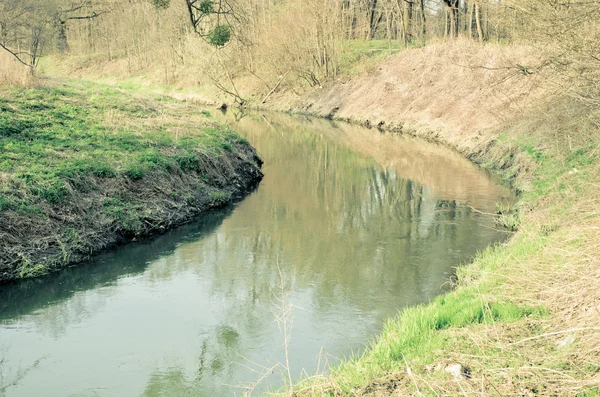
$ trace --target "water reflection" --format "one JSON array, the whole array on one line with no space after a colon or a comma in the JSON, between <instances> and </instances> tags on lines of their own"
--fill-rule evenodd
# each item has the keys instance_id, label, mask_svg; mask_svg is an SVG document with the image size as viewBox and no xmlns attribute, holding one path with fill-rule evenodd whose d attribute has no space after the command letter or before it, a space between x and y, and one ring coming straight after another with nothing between
<instances>
[{"instance_id":1,"label":"water reflection","mask_svg":"<svg viewBox=\"0 0 600 397\"><path fill-rule=\"evenodd\" d=\"M321 347L336 357L362 348L367 340L376 335L385 320L403 306L423 302L440 293L454 266L470 259L478 249L506 237L506 233L495 230L491 219L474 210L492 212L496 202L511 199L508 191L454 153L434 145L337 123L301 117L255 114L225 120L249 139L265 159L265 178L256 192L237 206L150 242L123 248L84 267L74 268L48 278L0 288L0 376L7 396L46 395L110 396L115 395L232 395L258 379L261 368L284 360L281 334L272 312L273 289L283 276L295 282L289 298L296 307L290 349L294 377L304 368L313 371ZM266 379L276 385L280 376L273 374Z\"/></svg>"},{"instance_id":2,"label":"water reflection","mask_svg":"<svg viewBox=\"0 0 600 397\"><path fill-rule=\"evenodd\" d=\"M45 308L50 308L66 300L71 299L79 292L114 285L119 278L126 276L133 276L144 272L150 263L173 253L177 247L210 233L233 211L233 206L225 209L208 214L192 224L185 225L151 240L132 244L125 248L102 254L84 267L71 267L47 277L27 280L0 287L0 320L2 324L6 324L32 312Z\"/></svg>"}]
</instances>

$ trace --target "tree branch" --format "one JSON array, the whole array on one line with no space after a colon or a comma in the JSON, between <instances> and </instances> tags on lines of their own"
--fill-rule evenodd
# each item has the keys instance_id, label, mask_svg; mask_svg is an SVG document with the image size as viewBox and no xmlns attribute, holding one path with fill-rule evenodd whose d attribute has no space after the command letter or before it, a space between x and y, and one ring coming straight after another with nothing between
<instances>
[{"instance_id":1,"label":"tree branch","mask_svg":"<svg viewBox=\"0 0 600 397\"><path fill-rule=\"evenodd\" d=\"M18 52L18 53L11 50L7 47L4 44L0 43L0 47L2 48L9 53L15 58L22 64L28 67L33 70L34 66L30 64L23 61L19 55L22 54L26 54L30 56L32 56L30 54L23 52Z\"/></svg>"},{"instance_id":2,"label":"tree branch","mask_svg":"<svg viewBox=\"0 0 600 397\"><path fill-rule=\"evenodd\" d=\"M65 13L73 12L77 11L85 7L86 1L82 1L80 5L71 6L73 7L70 9L64 10L60 12Z\"/></svg>"},{"instance_id":3,"label":"tree branch","mask_svg":"<svg viewBox=\"0 0 600 397\"><path fill-rule=\"evenodd\" d=\"M78 20L93 19L97 17L106 13L108 12L106 11L101 11L97 12L95 11L91 13L93 14L82 16L73 16L67 17L62 21L63 25L66 21L71 20Z\"/></svg>"}]
</instances>

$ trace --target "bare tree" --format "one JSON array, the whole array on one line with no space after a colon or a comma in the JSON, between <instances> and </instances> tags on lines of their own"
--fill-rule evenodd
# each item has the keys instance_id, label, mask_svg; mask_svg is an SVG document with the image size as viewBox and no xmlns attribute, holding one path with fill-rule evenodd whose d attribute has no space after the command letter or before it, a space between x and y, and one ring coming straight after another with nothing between
<instances>
[{"instance_id":1,"label":"bare tree","mask_svg":"<svg viewBox=\"0 0 600 397\"><path fill-rule=\"evenodd\" d=\"M61 51L65 51L68 47L66 25L68 21L94 19L107 11L93 9L93 2L89 0L81 0L77 3L55 0L3 0L0 4L0 48L8 52L21 63L34 71L49 45L56 43L56 47Z\"/></svg>"},{"instance_id":2,"label":"bare tree","mask_svg":"<svg viewBox=\"0 0 600 397\"><path fill-rule=\"evenodd\" d=\"M106 13L107 9L95 9L92 1L88 0L81 0L77 3L67 4L64 8L58 5L54 16L54 24L56 28L56 32L57 48L60 52L64 52L68 51L67 29L67 23L70 21L92 20Z\"/></svg>"},{"instance_id":3,"label":"bare tree","mask_svg":"<svg viewBox=\"0 0 600 397\"><path fill-rule=\"evenodd\" d=\"M33 70L37 61L37 54L39 51L40 39L39 34L40 27L33 23L35 11L35 7L31 2L15 0L5 0L0 5L0 48L6 51L10 54L22 64ZM37 44L34 45L33 40L37 36Z\"/></svg>"}]
</instances>

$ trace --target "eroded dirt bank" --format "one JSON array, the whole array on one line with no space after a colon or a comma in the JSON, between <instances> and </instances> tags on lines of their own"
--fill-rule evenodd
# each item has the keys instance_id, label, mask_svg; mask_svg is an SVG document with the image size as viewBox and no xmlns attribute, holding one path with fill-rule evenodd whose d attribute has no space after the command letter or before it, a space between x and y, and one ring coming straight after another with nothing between
<instances>
[{"instance_id":1,"label":"eroded dirt bank","mask_svg":"<svg viewBox=\"0 0 600 397\"><path fill-rule=\"evenodd\" d=\"M92 193L77 192L73 195L72 202L59 206L43 206L48 218L23 215L13 211L3 213L0 217L0 229L2 233L2 254L0 258L0 281L39 276L88 259L93 255L118 245L159 234L190 221L211 210L224 206L241 199L257 185L263 176L260 170L261 161L254 150L247 144L240 144L227 156L215 162L214 166L220 168L221 172L213 183L206 183L201 172L188 173L178 169L167 174L158 172L147 175L144 180L132 181L126 178L116 178L110 181L97 180ZM118 221L112 221L101 209L106 208L109 197L118 197L115 202L122 203L115 211L120 212Z\"/></svg>"},{"instance_id":2,"label":"eroded dirt bank","mask_svg":"<svg viewBox=\"0 0 600 397\"><path fill-rule=\"evenodd\" d=\"M549 90L540 87L543 76L524 73L517 65L527 65L537 61L530 48L506 48L491 45L484 47L468 42L460 42L452 45L443 44L405 51L373 64L357 75L342 78L323 87L314 87L298 95L298 91L284 89L269 98L268 102L257 107L281 111L303 113L361 124L372 128L409 134L428 140L438 142L455 149L477 163L488 163L504 158L495 164L496 168L506 169L518 159L524 180L533 164L508 145L499 145L499 138L508 122L526 113L545 100ZM519 181L514 181L519 189L528 189Z\"/></svg>"}]
</instances>

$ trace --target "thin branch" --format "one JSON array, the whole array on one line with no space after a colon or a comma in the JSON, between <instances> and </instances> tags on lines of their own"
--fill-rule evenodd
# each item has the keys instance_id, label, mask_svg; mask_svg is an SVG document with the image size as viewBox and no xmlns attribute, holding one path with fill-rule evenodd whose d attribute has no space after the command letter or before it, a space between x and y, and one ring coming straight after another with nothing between
<instances>
[{"instance_id":1,"label":"thin branch","mask_svg":"<svg viewBox=\"0 0 600 397\"><path fill-rule=\"evenodd\" d=\"M22 52L16 53L18 52L14 52L4 45L5 44L0 43L0 47L2 48L9 53L15 58L22 64L32 69L34 68L34 66L22 60L19 54L23 54L23 53L28 55L31 56L30 54Z\"/></svg>"},{"instance_id":2,"label":"thin branch","mask_svg":"<svg viewBox=\"0 0 600 397\"><path fill-rule=\"evenodd\" d=\"M286 77L290 72L289 70L288 72L287 72L280 78L278 83L276 85L264 98L261 103L264 104L268 99L279 87L285 79Z\"/></svg>"},{"instance_id":3,"label":"thin branch","mask_svg":"<svg viewBox=\"0 0 600 397\"><path fill-rule=\"evenodd\" d=\"M533 340L550 336L559 335L561 334L577 332L582 331L600 331L600 327L586 327L582 328L575 328L567 330L548 333L531 337L523 339L519 341L511 343L511 345L515 345L523 343L527 341Z\"/></svg>"},{"instance_id":4,"label":"thin branch","mask_svg":"<svg viewBox=\"0 0 600 397\"><path fill-rule=\"evenodd\" d=\"M93 19L97 17L106 13L108 12L106 11L101 11L97 12L95 10L92 14L83 16L71 16L66 18L62 21L63 25L66 21L71 20L80 20Z\"/></svg>"}]
</instances>

